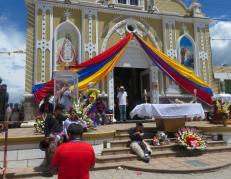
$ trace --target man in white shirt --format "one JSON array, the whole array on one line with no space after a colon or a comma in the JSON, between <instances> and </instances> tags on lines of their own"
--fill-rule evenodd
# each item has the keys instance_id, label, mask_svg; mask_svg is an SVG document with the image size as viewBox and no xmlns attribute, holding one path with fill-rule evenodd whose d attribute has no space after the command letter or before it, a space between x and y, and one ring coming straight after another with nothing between
<instances>
[{"instance_id":1,"label":"man in white shirt","mask_svg":"<svg viewBox=\"0 0 231 179\"><path fill-rule=\"evenodd\" d=\"M119 108L120 114L120 120L126 121L126 116L127 100L127 96L128 96L126 91L125 90L124 86L120 86L119 91L117 95Z\"/></svg>"}]
</instances>

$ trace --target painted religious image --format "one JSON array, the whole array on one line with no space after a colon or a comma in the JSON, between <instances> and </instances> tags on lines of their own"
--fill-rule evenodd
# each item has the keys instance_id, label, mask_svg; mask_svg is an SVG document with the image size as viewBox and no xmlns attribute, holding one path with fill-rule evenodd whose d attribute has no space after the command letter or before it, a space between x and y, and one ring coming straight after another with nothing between
<instances>
[{"instance_id":1,"label":"painted religious image","mask_svg":"<svg viewBox=\"0 0 231 179\"><path fill-rule=\"evenodd\" d=\"M55 94L55 99L56 104L61 104L65 106L65 111L67 111L72 107L74 95L74 91L72 90L71 90L70 86L72 86L72 85L71 81L65 80L58 80L56 81Z\"/></svg>"},{"instance_id":2,"label":"painted religious image","mask_svg":"<svg viewBox=\"0 0 231 179\"><path fill-rule=\"evenodd\" d=\"M77 37L75 33L65 33L59 32L57 42L57 64L61 65L63 63L66 65L74 65L78 63L78 59L77 42Z\"/></svg>"},{"instance_id":3,"label":"painted religious image","mask_svg":"<svg viewBox=\"0 0 231 179\"><path fill-rule=\"evenodd\" d=\"M186 67L193 69L194 69L194 60L193 45L191 41L186 37L183 37L180 42L180 46L181 60L181 64L182 64Z\"/></svg>"}]
</instances>

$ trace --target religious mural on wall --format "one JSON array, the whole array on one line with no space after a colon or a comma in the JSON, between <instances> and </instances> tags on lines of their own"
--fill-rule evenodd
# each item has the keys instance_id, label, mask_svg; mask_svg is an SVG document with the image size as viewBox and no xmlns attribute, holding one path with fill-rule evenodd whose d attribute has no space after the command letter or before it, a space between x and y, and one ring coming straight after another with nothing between
<instances>
[{"instance_id":1,"label":"religious mural on wall","mask_svg":"<svg viewBox=\"0 0 231 179\"><path fill-rule=\"evenodd\" d=\"M74 32L63 32L59 31L58 34L56 45L57 51L57 58L56 64L59 65L65 65L67 66L72 65L76 65L78 62L78 41L77 34Z\"/></svg>"},{"instance_id":2,"label":"religious mural on wall","mask_svg":"<svg viewBox=\"0 0 231 179\"><path fill-rule=\"evenodd\" d=\"M185 36L183 37L182 38L180 42L180 48L181 60L181 64L182 64L186 67L193 69L194 69L194 50L192 42Z\"/></svg>"}]
</instances>

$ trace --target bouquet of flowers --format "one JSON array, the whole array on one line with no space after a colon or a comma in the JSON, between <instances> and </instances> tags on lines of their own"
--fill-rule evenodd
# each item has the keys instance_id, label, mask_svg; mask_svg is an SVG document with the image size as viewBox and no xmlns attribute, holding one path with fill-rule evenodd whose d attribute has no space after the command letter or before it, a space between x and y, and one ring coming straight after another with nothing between
<instances>
[{"instance_id":1,"label":"bouquet of flowers","mask_svg":"<svg viewBox=\"0 0 231 179\"><path fill-rule=\"evenodd\" d=\"M80 94L79 100L78 103L73 105L73 106L77 113L79 120L85 121L87 125L87 129L90 130L95 130L96 123L94 123L95 113L94 107L95 109L95 103L97 98L100 93L100 92L98 89L94 88L90 88L86 90L85 93Z\"/></svg>"},{"instance_id":2,"label":"bouquet of flowers","mask_svg":"<svg viewBox=\"0 0 231 179\"><path fill-rule=\"evenodd\" d=\"M224 103L220 101L216 101L216 105L218 114L221 114L227 117L229 117L229 112L230 114L229 108L230 110L231 103Z\"/></svg>"},{"instance_id":3,"label":"bouquet of flowers","mask_svg":"<svg viewBox=\"0 0 231 179\"><path fill-rule=\"evenodd\" d=\"M43 133L44 132L45 120L44 116L41 114L42 115L38 115L35 117L35 121L34 128L35 133Z\"/></svg>"},{"instance_id":4,"label":"bouquet of flowers","mask_svg":"<svg viewBox=\"0 0 231 179\"><path fill-rule=\"evenodd\" d=\"M206 141L203 137L203 136L199 134L195 128L182 128L180 129L179 129L177 134L176 135L178 142L183 146L187 148L185 149L192 150L196 150L194 149L201 150L205 150L206 148Z\"/></svg>"}]
</instances>

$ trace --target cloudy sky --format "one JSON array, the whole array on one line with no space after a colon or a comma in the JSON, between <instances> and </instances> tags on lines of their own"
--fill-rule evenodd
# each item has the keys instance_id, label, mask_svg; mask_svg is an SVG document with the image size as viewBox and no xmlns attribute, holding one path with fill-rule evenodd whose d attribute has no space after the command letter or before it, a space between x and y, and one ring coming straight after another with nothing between
<instances>
[{"instance_id":1,"label":"cloudy sky","mask_svg":"<svg viewBox=\"0 0 231 179\"><path fill-rule=\"evenodd\" d=\"M26 47L25 41L26 31L26 10L24 0L8 0L6 1L0 0L0 5L1 9L0 14L0 51L24 50ZM8 90L10 93L10 101L18 101L22 98L24 93L25 79L25 55L6 55L0 54L0 77L4 80L2 81L8 85ZM214 18L218 18L231 19L231 13L230 9L231 5L231 0L201 0L199 1L203 6L203 10L209 17ZM231 46L231 40L212 40L213 59L213 63L217 65L231 64L231 57L229 53ZM211 35L211 39L231 39L231 21L214 21L210 27ZM191 0L185 0L188 6L191 2Z\"/></svg>"}]
</instances>

